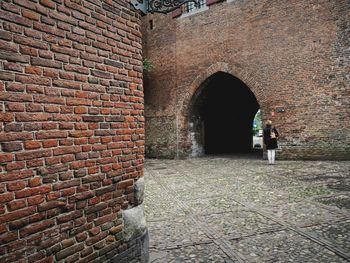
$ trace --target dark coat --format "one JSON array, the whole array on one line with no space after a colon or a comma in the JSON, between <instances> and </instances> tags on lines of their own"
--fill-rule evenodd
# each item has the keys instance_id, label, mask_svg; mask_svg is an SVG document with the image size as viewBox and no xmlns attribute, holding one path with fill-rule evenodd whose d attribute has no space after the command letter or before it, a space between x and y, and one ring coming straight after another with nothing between
<instances>
[{"instance_id":1,"label":"dark coat","mask_svg":"<svg viewBox=\"0 0 350 263\"><path fill-rule=\"evenodd\" d=\"M266 149L270 150L278 148L277 139L279 135L277 130L275 127L271 127L271 125L266 125L266 126L263 131L263 141L266 146ZM271 130L272 130L275 132L276 136L276 138L271 138Z\"/></svg>"}]
</instances>

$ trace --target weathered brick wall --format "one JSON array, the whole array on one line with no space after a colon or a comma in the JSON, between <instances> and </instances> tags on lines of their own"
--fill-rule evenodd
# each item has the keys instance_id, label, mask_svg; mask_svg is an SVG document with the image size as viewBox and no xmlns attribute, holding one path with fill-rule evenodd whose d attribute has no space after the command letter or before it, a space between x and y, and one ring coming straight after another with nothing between
<instances>
[{"instance_id":1,"label":"weathered brick wall","mask_svg":"<svg viewBox=\"0 0 350 263\"><path fill-rule=\"evenodd\" d=\"M56 261L75 262L106 262L113 257L126 259L139 256L138 240L123 242L123 211L136 205L134 194L134 183L143 176L144 130L140 19L128 1L116 0L6 0L0 2L0 147L0 262L51 262Z\"/></svg>"},{"instance_id":2,"label":"weathered brick wall","mask_svg":"<svg viewBox=\"0 0 350 263\"><path fill-rule=\"evenodd\" d=\"M172 18L171 13L165 17L161 15L150 15L144 18L144 55L153 62L154 68L145 89L146 143L146 152L152 156L175 157L177 154L187 156L192 144L189 131L189 111L191 100L204 82L215 73L220 71L228 73L244 82L256 96L261 109L264 120L271 118L281 133L280 144L282 149L278 156L285 158L324 159L350 159L350 79L349 70L350 8L349 1L344 0L334 1L319 0L311 1L266 1L234 0L228 2L224 1L210 5L209 9L191 16ZM153 30L149 26L149 20L153 20ZM164 127L161 133L157 133L159 127ZM285 112L278 112L277 108L283 108ZM163 134L169 134L167 139Z\"/></svg>"}]
</instances>

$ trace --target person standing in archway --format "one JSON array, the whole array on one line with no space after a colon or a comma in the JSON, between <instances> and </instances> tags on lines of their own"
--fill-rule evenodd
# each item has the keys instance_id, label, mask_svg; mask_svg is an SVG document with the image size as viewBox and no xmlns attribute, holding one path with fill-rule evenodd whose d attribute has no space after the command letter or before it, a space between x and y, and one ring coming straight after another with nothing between
<instances>
[{"instance_id":1,"label":"person standing in archway","mask_svg":"<svg viewBox=\"0 0 350 263\"><path fill-rule=\"evenodd\" d=\"M266 125L263 131L263 141L266 146L269 164L274 164L275 162L275 154L276 156L275 149L279 148L278 147L277 139L279 135L279 134L276 128L272 126L272 122L271 120L267 120Z\"/></svg>"}]
</instances>

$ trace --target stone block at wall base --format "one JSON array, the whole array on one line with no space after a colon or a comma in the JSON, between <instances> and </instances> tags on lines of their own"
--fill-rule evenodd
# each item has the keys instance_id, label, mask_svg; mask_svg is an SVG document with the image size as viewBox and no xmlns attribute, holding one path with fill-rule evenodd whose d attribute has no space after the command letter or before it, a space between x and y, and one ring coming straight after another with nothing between
<instances>
[{"instance_id":1,"label":"stone block at wall base","mask_svg":"<svg viewBox=\"0 0 350 263\"><path fill-rule=\"evenodd\" d=\"M128 245L128 249L127 249L112 259L110 262L127 263L132 263L137 262L144 263L148 263L149 259L149 240L145 217L144 214L144 209L143 205L139 205L123 211L122 214L124 229L122 237L123 241ZM143 181L139 179L140 194L143 196Z\"/></svg>"},{"instance_id":2,"label":"stone block at wall base","mask_svg":"<svg viewBox=\"0 0 350 263\"><path fill-rule=\"evenodd\" d=\"M140 236L133 240L129 241L130 246L128 249L114 257L110 262L115 263L148 263L149 261L149 234L147 228L144 233Z\"/></svg>"}]
</instances>

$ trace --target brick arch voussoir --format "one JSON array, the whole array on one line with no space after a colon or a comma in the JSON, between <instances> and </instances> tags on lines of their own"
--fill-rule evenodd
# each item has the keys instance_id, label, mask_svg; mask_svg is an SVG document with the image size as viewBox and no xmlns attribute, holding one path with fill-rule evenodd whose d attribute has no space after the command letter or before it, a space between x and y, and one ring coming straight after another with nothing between
<instances>
[{"instance_id":1,"label":"brick arch voussoir","mask_svg":"<svg viewBox=\"0 0 350 263\"><path fill-rule=\"evenodd\" d=\"M186 97L185 95L178 105L180 106L179 111L179 115L183 117L182 121L186 122L191 104L193 96L195 95L197 91L202 85L204 81L214 74L218 72L222 72L230 74L245 83L255 96L259 104L261 109L266 108L264 107L266 100L265 94L263 91L263 87L261 87L256 79L255 74L238 66L223 62L218 62L213 64L205 70L199 73L190 85L186 92Z\"/></svg>"}]
</instances>

